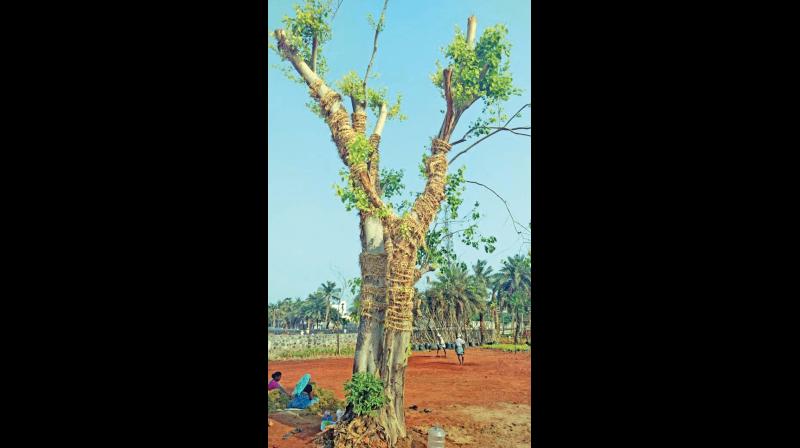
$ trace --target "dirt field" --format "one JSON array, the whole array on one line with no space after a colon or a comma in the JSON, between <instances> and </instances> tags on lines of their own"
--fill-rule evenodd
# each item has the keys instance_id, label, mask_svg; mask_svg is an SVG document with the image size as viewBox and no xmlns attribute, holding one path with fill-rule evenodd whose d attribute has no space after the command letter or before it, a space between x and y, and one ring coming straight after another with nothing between
<instances>
[{"instance_id":1,"label":"dirt field","mask_svg":"<svg viewBox=\"0 0 800 448\"><path fill-rule=\"evenodd\" d=\"M447 447L482 447L519 448L531 446L531 423L530 419L531 399L531 357L529 353L504 353L499 351L473 348L467 350L463 367L459 366L454 352L448 351L448 357L435 357L435 352L414 352L409 360L405 389L406 423L408 430L426 434L429 427L438 424L447 432ZM269 373L278 370L283 373L282 385L289 391L303 374L310 373L313 381L323 388L333 390L338 398L344 399L344 384L352 375L352 358L330 358L317 360L275 361L268 363ZM271 417L274 423L269 429L269 448L309 448L314 445L310 442L319 431L320 417L303 419L286 414L278 414ZM284 439L283 436L298 427L303 430ZM416 404L419 410L407 409Z\"/></svg>"}]
</instances>

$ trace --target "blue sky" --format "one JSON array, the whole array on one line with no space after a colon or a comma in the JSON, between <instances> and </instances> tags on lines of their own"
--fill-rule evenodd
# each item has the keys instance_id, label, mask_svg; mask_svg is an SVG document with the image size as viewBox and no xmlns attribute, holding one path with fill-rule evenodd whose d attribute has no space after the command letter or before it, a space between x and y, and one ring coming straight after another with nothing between
<instances>
[{"instance_id":1,"label":"blue sky","mask_svg":"<svg viewBox=\"0 0 800 448\"><path fill-rule=\"evenodd\" d=\"M359 232L356 212L347 212L332 188L343 165L336 152L325 124L304 107L308 99L307 88L286 79L278 69L269 67L268 75L268 298L270 302L289 297L305 297L324 281L358 277ZM478 36L485 27L501 22L507 26L512 47L511 68L516 86L524 93L507 101L505 108L510 113L531 101L530 22L530 2L523 0L474 0L410 1L390 0L373 70L380 73L379 79L370 81L370 87L388 87L392 100L398 92L403 95L402 111L409 117L405 122L388 121L381 144L381 166L404 170L407 189L418 193L423 185L417 167L429 139L437 133L441 123L444 101L429 79L437 59L443 61L440 48L452 40L455 26L466 28L467 17L474 14L478 20ZM531 138L503 132L491 137L457 159L451 171L466 164L466 178L488 185L504 197L518 221L528 223L531 219ZM344 0L333 22L333 38L324 49L331 70L325 80L330 84L351 69L362 75L371 55L373 35L366 18L368 13L379 16L383 0ZM481 206L480 232L498 237L497 250L492 254L455 244L461 258L470 264L484 258L496 269L502 258L528 250L515 232L502 202L482 187L468 184L464 197L464 211L478 200ZM279 28L282 16L293 14L292 0L269 0L268 5L268 30ZM453 137L461 137L482 107L477 104L461 118ZM527 127L531 122L529 108L514 124ZM267 59L270 66L283 64L271 50ZM454 146L453 153L465 148L469 143ZM369 116L368 131L374 126L374 117Z\"/></svg>"}]
</instances>

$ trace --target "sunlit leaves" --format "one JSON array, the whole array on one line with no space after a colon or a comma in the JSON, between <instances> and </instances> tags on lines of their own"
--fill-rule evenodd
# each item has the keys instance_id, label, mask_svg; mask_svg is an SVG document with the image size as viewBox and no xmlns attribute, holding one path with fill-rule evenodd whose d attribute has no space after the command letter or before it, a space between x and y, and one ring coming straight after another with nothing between
<instances>
[{"instance_id":1,"label":"sunlit leaves","mask_svg":"<svg viewBox=\"0 0 800 448\"><path fill-rule=\"evenodd\" d=\"M303 5L294 5L295 17L285 16L282 20L287 37L288 44L297 51L309 66L313 66L312 61L313 44L315 36L317 40L317 52L315 72L322 78L328 71L327 62L322 52L323 45L331 39L331 28L328 20L332 13L332 0L305 0ZM272 43L269 47L281 54Z\"/></svg>"},{"instance_id":2,"label":"sunlit leaves","mask_svg":"<svg viewBox=\"0 0 800 448\"><path fill-rule=\"evenodd\" d=\"M463 202L462 195L465 189L465 178L464 177L465 167L461 166L455 173L448 174L446 178L445 189L445 200L447 205L445 211L449 213L450 219L456 219L458 216L458 209Z\"/></svg>"},{"instance_id":3,"label":"sunlit leaves","mask_svg":"<svg viewBox=\"0 0 800 448\"><path fill-rule=\"evenodd\" d=\"M460 28L456 28L454 40L442 50L448 66L452 68L451 87L454 105L458 110L467 107L479 99L484 101L484 112L489 114L489 118L480 118L470 126L478 128L473 136L486 135L488 126L493 125L503 114L498 105L513 95L521 95L521 90L513 86L513 79L511 74L509 61L511 44L507 39L507 28L501 24L485 29L476 43L474 49L468 45L466 37ZM432 82L443 91L442 63L436 61L436 70L431 76Z\"/></svg>"},{"instance_id":4,"label":"sunlit leaves","mask_svg":"<svg viewBox=\"0 0 800 448\"><path fill-rule=\"evenodd\" d=\"M363 134L356 134L356 136L348 147L348 161L351 166L366 163L372 153L373 149L368 140Z\"/></svg>"},{"instance_id":5,"label":"sunlit leaves","mask_svg":"<svg viewBox=\"0 0 800 448\"><path fill-rule=\"evenodd\" d=\"M381 169L380 176L380 185L384 199L390 199L401 194L405 188L405 187L402 181L404 173L403 170Z\"/></svg>"}]
</instances>

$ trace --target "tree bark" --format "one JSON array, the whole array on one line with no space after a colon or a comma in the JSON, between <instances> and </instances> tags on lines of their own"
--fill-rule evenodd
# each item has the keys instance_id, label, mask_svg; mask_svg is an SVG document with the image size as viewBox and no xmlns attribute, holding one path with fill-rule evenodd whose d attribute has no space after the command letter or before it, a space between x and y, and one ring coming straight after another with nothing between
<instances>
[{"instance_id":1,"label":"tree bark","mask_svg":"<svg viewBox=\"0 0 800 448\"><path fill-rule=\"evenodd\" d=\"M359 328L356 345L353 373L365 372L378 375L377 356L381 350L385 309L386 284L385 279L387 256L384 245L384 228L379 218L360 213L360 222L362 250L360 258L362 284L361 289L361 304Z\"/></svg>"},{"instance_id":2,"label":"tree bark","mask_svg":"<svg viewBox=\"0 0 800 448\"><path fill-rule=\"evenodd\" d=\"M484 313L480 311L479 315L480 331L480 337L479 341L480 345L484 345Z\"/></svg>"},{"instance_id":3,"label":"tree bark","mask_svg":"<svg viewBox=\"0 0 800 448\"><path fill-rule=\"evenodd\" d=\"M327 306L326 305L325 325L326 331L329 327L329 318L331 305L330 304L330 298L329 296L326 300Z\"/></svg>"}]
</instances>

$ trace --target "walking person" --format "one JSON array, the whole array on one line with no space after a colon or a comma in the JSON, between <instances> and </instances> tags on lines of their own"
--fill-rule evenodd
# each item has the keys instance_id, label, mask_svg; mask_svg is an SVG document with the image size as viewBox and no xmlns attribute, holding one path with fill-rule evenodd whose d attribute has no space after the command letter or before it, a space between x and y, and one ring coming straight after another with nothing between
<instances>
[{"instance_id":1,"label":"walking person","mask_svg":"<svg viewBox=\"0 0 800 448\"><path fill-rule=\"evenodd\" d=\"M460 365L464 366L464 347L466 343L462 338L461 334L458 334L455 343L455 349L459 363Z\"/></svg>"},{"instance_id":2,"label":"walking person","mask_svg":"<svg viewBox=\"0 0 800 448\"><path fill-rule=\"evenodd\" d=\"M443 350L444 352L444 357L446 357L446 347L445 342L443 338L440 333L436 332L437 342L437 348L436 357L440 356L439 355L439 350Z\"/></svg>"}]
</instances>

